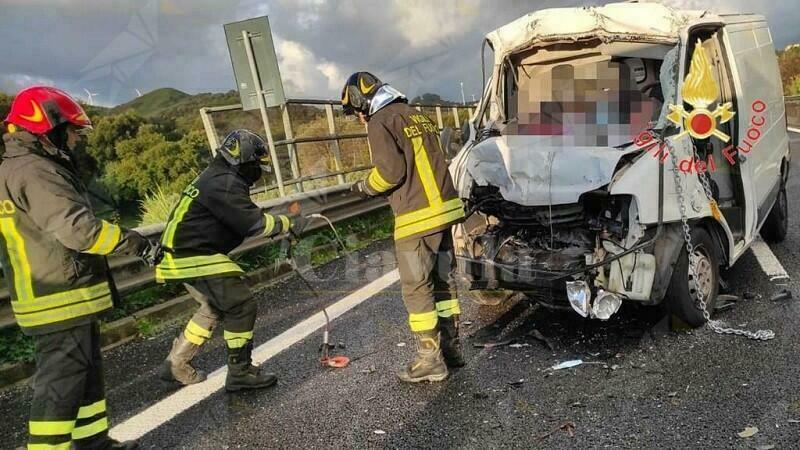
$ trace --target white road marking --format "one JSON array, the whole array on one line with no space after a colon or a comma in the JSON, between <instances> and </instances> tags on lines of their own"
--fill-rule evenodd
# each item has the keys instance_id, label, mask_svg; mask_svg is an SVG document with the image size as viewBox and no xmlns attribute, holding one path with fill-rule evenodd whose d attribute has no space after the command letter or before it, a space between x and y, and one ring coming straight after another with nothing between
<instances>
[{"instance_id":1,"label":"white road marking","mask_svg":"<svg viewBox=\"0 0 800 450\"><path fill-rule=\"evenodd\" d=\"M205 382L185 387L111 429L110 433L112 437L121 441L138 439L210 396L224 387L228 367L223 366L210 374ZM307 337L325 325L324 315L320 311L256 348L253 353L254 364L260 364ZM332 321L399 280L399 272L395 269L348 295L325 309Z\"/></svg>"},{"instance_id":2,"label":"white road marking","mask_svg":"<svg viewBox=\"0 0 800 450\"><path fill-rule=\"evenodd\" d=\"M790 277L780 262L771 250L770 248L762 239L758 238L753 243L750 248L757 259L763 271L770 279L770 281L780 280L789 281Z\"/></svg>"}]
</instances>

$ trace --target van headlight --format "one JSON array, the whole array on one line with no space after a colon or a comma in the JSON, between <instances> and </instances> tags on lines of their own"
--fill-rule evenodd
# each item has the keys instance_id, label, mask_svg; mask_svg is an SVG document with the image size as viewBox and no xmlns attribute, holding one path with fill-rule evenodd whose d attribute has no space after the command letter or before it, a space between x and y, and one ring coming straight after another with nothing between
<instances>
[{"instance_id":1,"label":"van headlight","mask_svg":"<svg viewBox=\"0 0 800 450\"><path fill-rule=\"evenodd\" d=\"M592 317L602 320L607 320L618 311L621 305L622 301L621 297L618 295L613 293L600 290L592 306L591 313L592 311Z\"/></svg>"},{"instance_id":2,"label":"van headlight","mask_svg":"<svg viewBox=\"0 0 800 450\"><path fill-rule=\"evenodd\" d=\"M589 311L591 299L591 290L588 284L584 281L568 281L566 284L567 296L570 304L575 311L583 317L587 317L589 315Z\"/></svg>"}]
</instances>

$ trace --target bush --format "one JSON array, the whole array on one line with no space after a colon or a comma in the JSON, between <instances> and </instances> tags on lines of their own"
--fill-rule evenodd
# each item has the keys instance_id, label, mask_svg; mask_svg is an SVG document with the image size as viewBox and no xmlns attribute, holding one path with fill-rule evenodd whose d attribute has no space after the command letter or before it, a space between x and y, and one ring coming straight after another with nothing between
<instances>
[{"instance_id":1,"label":"bush","mask_svg":"<svg viewBox=\"0 0 800 450\"><path fill-rule=\"evenodd\" d=\"M172 210L178 202L180 198L180 194L175 192L171 193L164 192L160 185L157 185L155 190L150 193L145 195L144 199L140 202L141 218L139 222L139 226L152 225L150 224L162 223L167 221Z\"/></svg>"}]
</instances>

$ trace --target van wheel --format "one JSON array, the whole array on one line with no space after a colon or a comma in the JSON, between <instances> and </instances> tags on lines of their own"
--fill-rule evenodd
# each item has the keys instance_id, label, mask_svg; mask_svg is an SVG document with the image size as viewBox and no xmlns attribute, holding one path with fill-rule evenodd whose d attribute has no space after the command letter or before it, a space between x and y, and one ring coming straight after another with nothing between
<instances>
[{"instance_id":1,"label":"van wheel","mask_svg":"<svg viewBox=\"0 0 800 450\"><path fill-rule=\"evenodd\" d=\"M697 303L694 289L690 285L690 279L689 262L686 250L684 246L675 265L665 299L667 311L693 328L701 327L705 322L704 316ZM691 236L697 262L698 283L709 313L713 313L719 287L719 259L713 239L705 229L697 227L692 231Z\"/></svg>"},{"instance_id":2,"label":"van wheel","mask_svg":"<svg viewBox=\"0 0 800 450\"><path fill-rule=\"evenodd\" d=\"M471 291L471 299L477 304L483 306L497 306L512 296L514 292L512 291L500 289L496 289L494 290L477 290Z\"/></svg>"},{"instance_id":3,"label":"van wheel","mask_svg":"<svg viewBox=\"0 0 800 450\"><path fill-rule=\"evenodd\" d=\"M783 182L774 204L761 229L760 233L765 241L773 243L782 242L786 237L788 229L788 201L785 184Z\"/></svg>"}]
</instances>

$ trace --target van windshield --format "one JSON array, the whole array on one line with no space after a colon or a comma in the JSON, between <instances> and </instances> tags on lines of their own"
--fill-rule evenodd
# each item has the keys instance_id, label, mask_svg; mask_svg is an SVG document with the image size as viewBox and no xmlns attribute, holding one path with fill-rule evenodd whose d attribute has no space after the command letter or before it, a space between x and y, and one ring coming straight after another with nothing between
<instances>
[{"instance_id":1,"label":"van windshield","mask_svg":"<svg viewBox=\"0 0 800 450\"><path fill-rule=\"evenodd\" d=\"M617 147L632 142L639 133L653 127L659 116L663 102L658 76L661 61L641 58L618 58L605 55L596 54L578 58L527 65L523 62L507 68L503 87L505 91L505 126L502 130L503 135L517 135L538 136L537 142L545 146Z\"/></svg>"}]
</instances>

